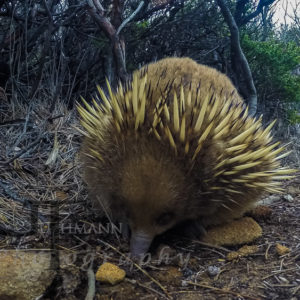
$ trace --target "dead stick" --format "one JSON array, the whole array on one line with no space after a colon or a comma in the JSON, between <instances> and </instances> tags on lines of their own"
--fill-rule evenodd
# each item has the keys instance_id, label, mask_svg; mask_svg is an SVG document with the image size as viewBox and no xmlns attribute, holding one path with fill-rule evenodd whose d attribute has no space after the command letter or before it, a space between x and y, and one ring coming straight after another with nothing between
<instances>
[{"instance_id":1,"label":"dead stick","mask_svg":"<svg viewBox=\"0 0 300 300\"><path fill-rule=\"evenodd\" d=\"M231 294L238 297L242 297L246 299L255 300L259 300L262 298L256 298L246 295L241 294L233 291L221 289L219 288L215 288L215 287L203 284L196 283L191 281L187 281L188 284L200 287L205 288L218 292L227 294Z\"/></svg>"},{"instance_id":2,"label":"dead stick","mask_svg":"<svg viewBox=\"0 0 300 300\"><path fill-rule=\"evenodd\" d=\"M40 137L35 141L30 144L29 144L27 148L23 150L12 158L6 161L2 162L0 162L0 164L5 164L5 165L9 164L27 152L32 148L38 144L43 138L43 136Z\"/></svg>"},{"instance_id":3,"label":"dead stick","mask_svg":"<svg viewBox=\"0 0 300 300\"><path fill-rule=\"evenodd\" d=\"M92 261L87 271L88 283L88 290L87 294L85 298L85 300L93 300L95 295L95 275L92 266L93 266L93 262Z\"/></svg>"}]
</instances>

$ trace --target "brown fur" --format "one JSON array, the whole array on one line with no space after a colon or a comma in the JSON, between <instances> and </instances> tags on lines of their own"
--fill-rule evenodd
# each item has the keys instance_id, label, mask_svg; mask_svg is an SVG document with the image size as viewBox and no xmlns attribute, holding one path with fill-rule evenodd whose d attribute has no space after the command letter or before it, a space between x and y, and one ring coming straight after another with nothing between
<instances>
[{"instance_id":1,"label":"brown fur","mask_svg":"<svg viewBox=\"0 0 300 300\"><path fill-rule=\"evenodd\" d=\"M160 96L160 91L164 89L168 84L172 83L172 87L176 89L179 93L179 86L182 84L187 90L191 85L192 95L195 98L198 86L200 86L202 95L209 93L210 89L213 88L215 95L219 95L223 94L235 101L239 102L243 102L234 86L228 77L214 69L207 66L198 64L190 58L167 58L155 63L152 63L141 69L142 73L146 68L148 76L148 79L151 86L156 87L158 78L159 78L158 87L153 90L153 98L156 99Z\"/></svg>"},{"instance_id":2,"label":"brown fur","mask_svg":"<svg viewBox=\"0 0 300 300\"><path fill-rule=\"evenodd\" d=\"M109 215L112 219L128 223L132 231L150 239L184 220L200 220L205 225L218 224L239 217L252 206L264 190L271 185L272 179L267 172L272 172L280 165L275 160L271 150L267 152L268 156L259 157L259 164L229 174L242 164L258 161L250 155L271 144L270 134L264 132L260 122L248 117L242 100L231 82L226 76L211 68L201 65L187 58L169 58L149 65L135 72L140 87L143 83L144 74L147 74L145 89L146 96L145 118L140 125L136 126L136 116L132 108L126 108L124 93L127 93L130 102L133 97L134 82L130 82L126 91L118 90L115 94L117 105L107 112L103 106L98 113L91 112L88 116L83 115L83 125L86 129L87 133L81 152L85 180L89 186L91 198L102 207L103 212ZM186 117L186 126L184 140L180 139L172 118L175 107L173 100L175 92L179 100L182 92L186 100L191 92L191 105L185 104L180 113L180 125ZM200 129L196 131L196 122L206 97L210 99ZM263 176L243 181L244 176L265 172ZM234 138L248 130L249 134L234 144ZM170 118L162 114L164 100L169 110ZM244 154L250 158L229 162L231 158L238 157ZM229 113L230 117L220 131L218 126ZM234 146L246 145L243 149L227 152ZM157 125L152 125L159 114L161 120ZM118 116L116 110L121 110L122 120ZM206 128L212 128L204 139ZM171 140L167 128L172 134ZM173 137L175 145L172 144Z\"/></svg>"}]
</instances>

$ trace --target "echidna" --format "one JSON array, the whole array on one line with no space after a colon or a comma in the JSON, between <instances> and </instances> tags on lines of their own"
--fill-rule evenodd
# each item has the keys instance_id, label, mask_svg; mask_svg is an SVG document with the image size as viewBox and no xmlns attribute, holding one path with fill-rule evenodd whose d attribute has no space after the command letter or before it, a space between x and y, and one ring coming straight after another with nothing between
<instances>
[{"instance_id":1,"label":"echidna","mask_svg":"<svg viewBox=\"0 0 300 300\"><path fill-rule=\"evenodd\" d=\"M204 226L226 222L239 217L252 206L263 192L280 192L280 180L289 178L293 170L281 167L278 161L289 153L279 155L285 147L278 148L279 143L273 143L270 131L274 121L266 129L262 127L261 118L256 119L249 116L245 105L228 77L213 69L199 64L188 58L166 58L134 72L131 79L124 85L120 84L115 92L107 82L109 97L98 87L102 103L94 101L93 106L85 102L85 108L78 106L85 135L81 155L83 163L84 178L89 187L91 199L100 203L103 211L112 219L129 225L131 232L130 248L133 255L139 255L147 251L154 237L182 222L188 220L200 223Z\"/></svg>"}]
</instances>

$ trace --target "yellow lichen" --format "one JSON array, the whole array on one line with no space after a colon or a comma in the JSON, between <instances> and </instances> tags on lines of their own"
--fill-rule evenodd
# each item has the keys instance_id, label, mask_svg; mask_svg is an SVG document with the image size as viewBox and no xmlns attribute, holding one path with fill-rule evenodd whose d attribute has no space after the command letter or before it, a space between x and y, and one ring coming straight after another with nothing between
<instances>
[{"instance_id":1,"label":"yellow lichen","mask_svg":"<svg viewBox=\"0 0 300 300\"><path fill-rule=\"evenodd\" d=\"M107 262L101 265L96 273L96 280L101 281L99 282L109 283L113 285L114 285L124 280L126 274L124 270L113 264Z\"/></svg>"},{"instance_id":2,"label":"yellow lichen","mask_svg":"<svg viewBox=\"0 0 300 300\"><path fill-rule=\"evenodd\" d=\"M251 242L262 235L262 229L258 223L249 217L245 217L238 220L233 221L233 222L218 226L212 228L208 230L206 236L202 240L205 242L216 245L236 245L243 244Z\"/></svg>"},{"instance_id":3,"label":"yellow lichen","mask_svg":"<svg viewBox=\"0 0 300 300\"><path fill-rule=\"evenodd\" d=\"M246 245L237 250L238 251L233 251L227 254L227 258L228 260L232 260L243 257L248 256L248 255L256 253L258 251L258 247L259 246L255 245L250 246Z\"/></svg>"},{"instance_id":4,"label":"yellow lichen","mask_svg":"<svg viewBox=\"0 0 300 300\"><path fill-rule=\"evenodd\" d=\"M278 254L279 255L281 256L286 254L290 252L290 249L287 247L278 243L276 245L276 250Z\"/></svg>"}]
</instances>

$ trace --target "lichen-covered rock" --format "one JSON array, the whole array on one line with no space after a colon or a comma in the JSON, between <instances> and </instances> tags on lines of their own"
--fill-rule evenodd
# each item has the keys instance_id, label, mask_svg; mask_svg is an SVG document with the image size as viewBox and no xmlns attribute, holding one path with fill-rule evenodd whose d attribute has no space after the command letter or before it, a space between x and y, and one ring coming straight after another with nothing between
<instances>
[{"instance_id":1,"label":"lichen-covered rock","mask_svg":"<svg viewBox=\"0 0 300 300\"><path fill-rule=\"evenodd\" d=\"M227 224L222 225L214 227L208 230L206 235L202 239L203 242L209 243L215 245L238 245L247 243L251 242L262 235L262 229L258 223L248 216L243 218L239 219Z\"/></svg>"},{"instance_id":2,"label":"lichen-covered rock","mask_svg":"<svg viewBox=\"0 0 300 300\"><path fill-rule=\"evenodd\" d=\"M114 285L124 280L126 274L124 270L113 264L106 262L100 266L96 274L96 280L101 281L99 282L109 283L113 285Z\"/></svg>"},{"instance_id":3,"label":"lichen-covered rock","mask_svg":"<svg viewBox=\"0 0 300 300\"><path fill-rule=\"evenodd\" d=\"M250 246L246 245L242 247L237 251L233 251L227 254L227 258L228 260L232 260L247 256L255 253L258 252L258 247L259 246L255 245Z\"/></svg>"},{"instance_id":4,"label":"lichen-covered rock","mask_svg":"<svg viewBox=\"0 0 300 300\"><path fill-rule=\"evenodd\" d=\"M41 295L51 283L55 275L56 271L51 266L51 252L39 251L7 250L4 250L0 252L0 299L6 299L29 300L35 299Z\"/></svg>"},{"instance_id":5,"label":"lichen-covered rock","mask_svg":"<svg viewBox=\"0 0 300 300\"><path fill-rule=\"evenodd\" d=\"M278 255L282 256L280 255L284 255L290 252L290 249L287 247L278 243L276 245L276 250L278 254Z\"/></svg>"}]
</instances>

